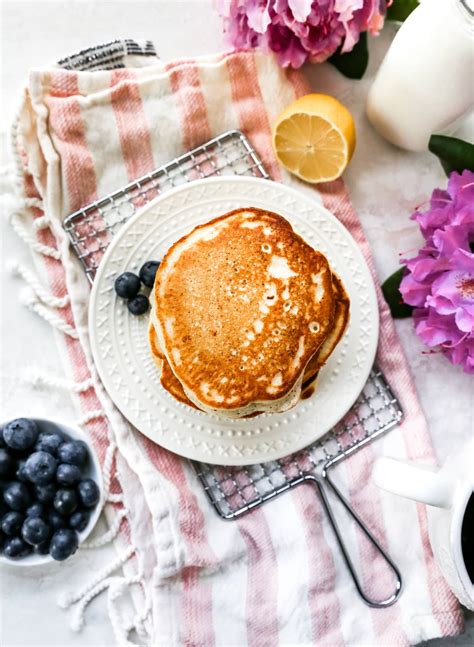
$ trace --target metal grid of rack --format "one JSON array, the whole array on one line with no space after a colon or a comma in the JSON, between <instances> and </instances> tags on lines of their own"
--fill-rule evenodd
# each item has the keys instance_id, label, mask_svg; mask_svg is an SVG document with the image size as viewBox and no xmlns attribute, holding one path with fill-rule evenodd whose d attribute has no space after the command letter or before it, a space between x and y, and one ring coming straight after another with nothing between
<instances>
[{"instance_id":1,"label":"metal grid of rack","mask_svg":"<svg viewBox=\"0 0 474 647\"><path fill-rule=\"evenodd\" d=\"M288 490L300 482L304 475L313 473L320 474L361 447L386 432L398 423L403 415L398 402L381 372L373 370L360 396L349 412L339 424L321 439L300 452L275 461L242 467L225 468L204 463L196 463L197 473L209 498L219 515L226 519L232 519Z\"/></svg>"},{"instance_id":2,"label":"metal grid of rack","mask_svg":"<svg viewBox=\"0 0 474 647\"><path fill-rule=\"evenodd\" d=\"M64 222L64 227L70 238L73 247L84 268L88 279L92 282L101 259L111 239L121 226L131 218L140 207L167 190L196 179L201 179L218 175L248 175L268 179L269 177L256 153L245 136L238 131L229 131L184 154L159 168L77 211L67 217Z\"/></svg>"}]
</instances>

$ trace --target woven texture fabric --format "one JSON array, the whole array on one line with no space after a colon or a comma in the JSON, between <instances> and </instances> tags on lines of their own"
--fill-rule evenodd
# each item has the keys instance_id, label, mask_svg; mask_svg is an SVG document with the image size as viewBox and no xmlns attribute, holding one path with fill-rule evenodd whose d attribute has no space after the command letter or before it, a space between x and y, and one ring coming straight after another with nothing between
<instances>
[{"instance_id":1,"label":"woven texture fabric","mask_svg":"<svg viewBox=\"0 0 474 647\"><path fill-rule=\"evenodd\" d=\"M431 637L453 635L462 631L462 614L435 564L428 540L425 507L377 491L370 479L374 458L382 453L432 464L434 457L423 413L388 310L378 290L381 324L377 362L400 399L405 414L403 423L384 438L360 451L338 468L333 477L361 517L391 555L403 574L405 586L401 599L389 609L372 609L364 605L354 589L318 497L312 487L303 486L235 521L226 523L215 515L188 463L151 442L130 426L117 411L98 381L91 357L87 327L89 284L71 251L61 224L65 216L216 135L235 127L246 133L273 179L298 187L326 206L350 230L375 274L368 244L341 180L314 189L303 185L280 169L271 150L270 125L279 112L294 98L309 91L300 72L283 72L269 56L239 52L231 54L163 64L151 58L148 66L102 71L80 72L55 68L31 72L19 122L16 145L21 157L24 195L39 200L29 213L33 220L45 215L50 227L35 232L40 242L58 250L57 258L45 256L37 263L54 296L70 295L70 303L56 312L76 330L78 338L59 336L67 372L77 382L92 377L95 386L76 396L81 413L96 412L86 426L103 462L108 448L117 445L110 484L116 510L126 510L117 541L123 547L133 547L133 564L140 574L141 587L134 598L138 610L149 602L144 643L169 647L181 645L218 646L412 644ZM350 524L342 530L355 548L355 563L368 590L375 595L388 595L394 587L378 558Z\"/></svg>"}]
</instances>

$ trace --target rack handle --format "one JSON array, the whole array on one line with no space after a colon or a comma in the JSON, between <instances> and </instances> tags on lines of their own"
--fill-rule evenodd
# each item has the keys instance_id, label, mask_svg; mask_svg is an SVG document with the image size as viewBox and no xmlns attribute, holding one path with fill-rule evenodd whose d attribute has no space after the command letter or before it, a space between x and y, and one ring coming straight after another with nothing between
<instances>
[{"instance_id":1,"label":"rack handle","mask_svg":"<svg viewBox=\"0 0 474 647\"><path fill-rule=\"evenodd\" d=\"M378 608L385 608L395 603L401 593L402 585L402 580L401 575L397 567L389 556L352 508L346 499L331 480L325 470L322 477L317 477L311 474L305 475L304 481L312 481L317 487L321 495L321 499L336 537L339 546L354 583L358 592L366 604L371 607ZM395 591L386 600L373 600L365 593L340 531L327 496L323 482L328 484L331 489L349 514L357 524L369 541L374 547L394 574L396 579Z\"/></svg>"}]
</instances>

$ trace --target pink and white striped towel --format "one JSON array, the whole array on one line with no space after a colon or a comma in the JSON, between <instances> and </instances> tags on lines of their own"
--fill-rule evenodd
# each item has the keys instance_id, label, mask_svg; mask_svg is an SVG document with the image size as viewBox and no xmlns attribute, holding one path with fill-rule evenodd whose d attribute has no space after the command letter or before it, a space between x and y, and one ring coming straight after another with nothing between
<instances>
[{"instance_id":1,"label":"pink and white striped towel","mask_svg":"<svg viewBox=\"0 0 474 647\"><path fill-rule=\"evenodd\" d=\"M356 592L315 492L304 485L235 522L224 522L214 513L188 464L136 432L116 410L97 379L90 353L87 325L89 285L69 246L61 224L66 215L223 131L238 128L248 136L274 180L296 185L324 204L350 230L374 270L367 242L341 180L312 190L288 176L277 164L270 145L270 123L285 105L308 90L301 73L282 71L269 56L239 52L220 56L163 63L148 57L149 65L108 71L67 71L56 67L31 72L13 137L24 210L16 216L16 227L28 236L38 256L37 269L55 296L70 296L67 306L55 310L55 323L67 334L57 334L69 375L78 383L93 378L77 396L78 406L88 421L86 426L110 477L108 515L119 531L115 539L121 558L87 588L89 598L107 588L118 642L126 644L129 630L135 626L143 644L167 647L182 645L204 646L349 645L413 644L431 637L453 635L462 631L462 614L436 566L428 542L425 507L378 491L369 480L373 461L379 453L433 463L434 457L424 418L389 313L379 293L381 332L377 362L400 398L405 414L403 424L338 467L337 480L352 504L401 568L405 584L400 600L388 609L373 609L364 605ZM390 583L373 554L350 525L344 525L346 536L356 547L355 561L364 583L375 595L387 593ZM130 586L137 614L117 622L119 596ZM125 576L114 576L112 570L123 562ZM82 605L77 596L64 600L67 605Z\"/></svg>"}]
</instances>

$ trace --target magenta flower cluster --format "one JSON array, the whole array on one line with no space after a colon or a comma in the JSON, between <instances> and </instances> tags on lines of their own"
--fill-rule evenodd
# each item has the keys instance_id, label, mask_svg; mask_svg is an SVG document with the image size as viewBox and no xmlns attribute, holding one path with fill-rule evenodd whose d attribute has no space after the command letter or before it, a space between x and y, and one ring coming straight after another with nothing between
<instances>
[{"instance_id":1,"label":"magenta flower cluster","mask_svg":"<svg viewBox=\"0 0 474 647\"><path fill-rule=\"evenodd\" d=\"M343 53L350 51L358 41L361 32L368 31L373 34L377 34L383 26L387 0L216 0L217 9L223 20L225 33L229 45L237 49L261 48L267 51L274 51L281 66L299 68L305 61L322 62L335 53L339 47Z\"/></svg>"},{"instance_id":2,"label":"magenta flower cluster","mask_svg":"<svg viewBox=\"0 0 474 647\"><path fill-rule=\"evenodd\" d=\"M429 210L416 212L411 216L419 225L426 243L414 258L404 262L408 271L401 281L400 291L405 302L415 307L413 314L416 333L427 346L439 348L453 364L461 364L467 373L474 373L474 173L466 170L461 174L454 172L450 174L447 190L435 189L431 197Z\"/></svg>"}]
</instances>

